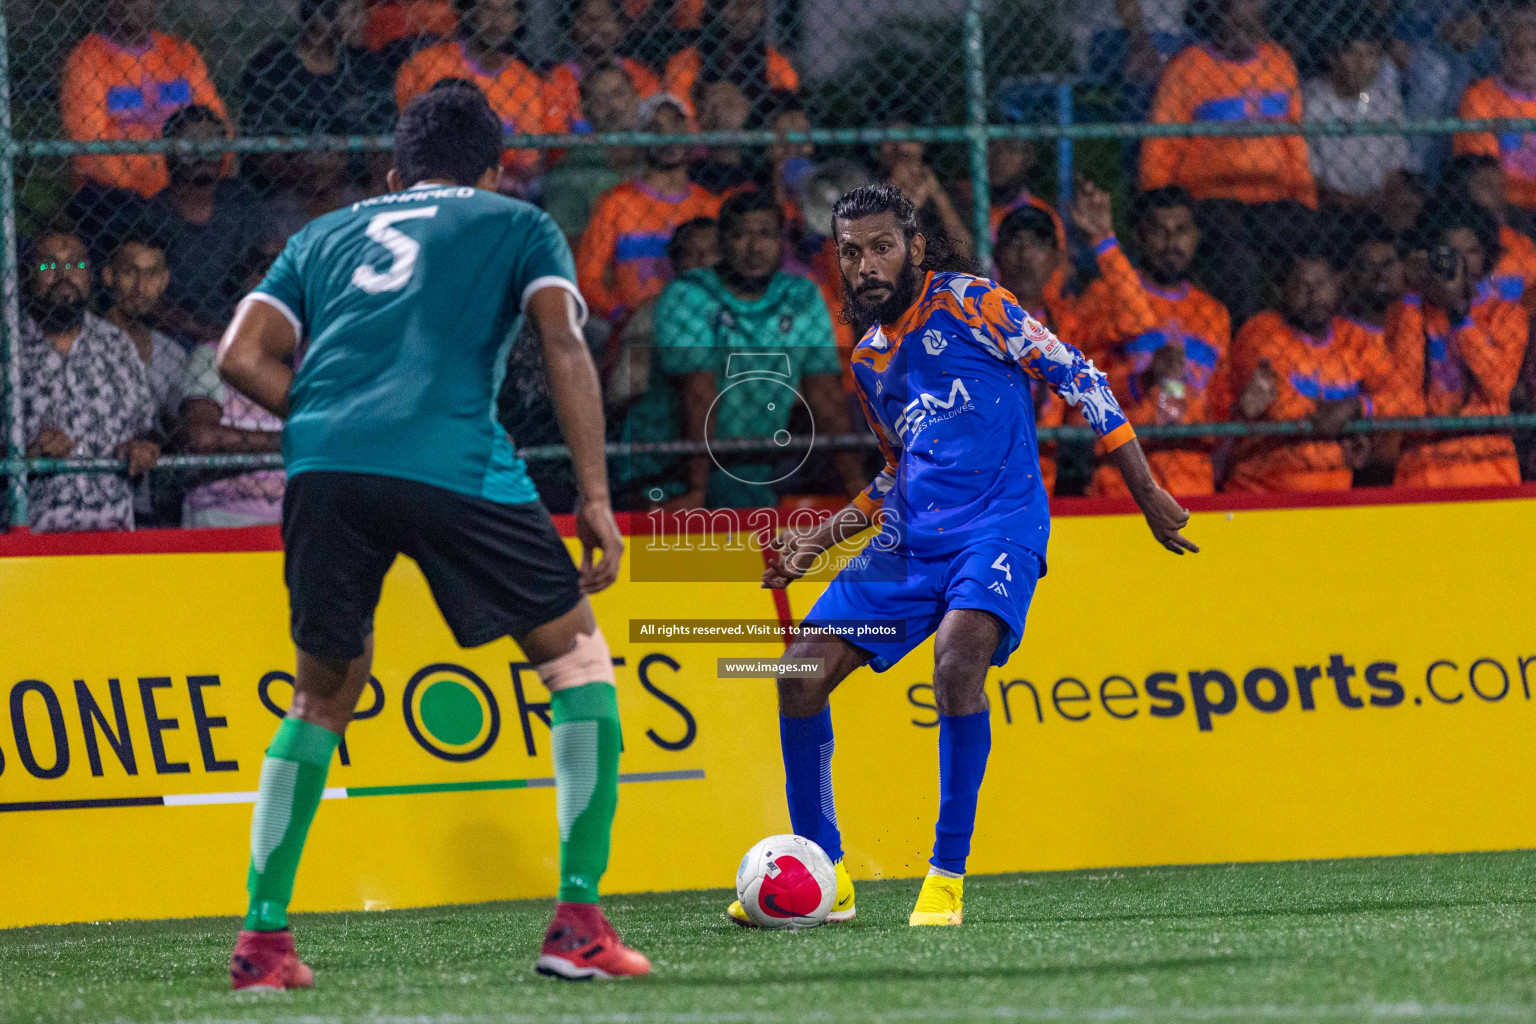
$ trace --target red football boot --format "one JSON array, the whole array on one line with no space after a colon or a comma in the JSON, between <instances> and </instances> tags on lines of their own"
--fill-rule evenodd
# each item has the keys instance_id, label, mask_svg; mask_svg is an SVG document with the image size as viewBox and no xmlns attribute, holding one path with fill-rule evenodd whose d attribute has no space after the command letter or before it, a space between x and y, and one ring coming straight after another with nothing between
<instances>
[{"instance_id":1,"label":"red football boot","mask_svg":"<svg viewBox=\"0 0 1536 1024\"><path fill-rule=\"evenodd\" d=\"M296 952L291 931L285 929L280 931L240 931L231 959L230 973L233 990L272 991L314 987L313 971L300 960Z\"/></svg>"},{"instance_id":2,"label":"red football boot","mask_svg":"<svg viewBox=\"0 0 1536 1024\"><path fill-rule=\"evenodd\" d=\"M625 945L597 905L559 902L535 966L538 973L570 980L617 979L648 974L651 965L645 956Z\"/></svg>"}]
</instances>

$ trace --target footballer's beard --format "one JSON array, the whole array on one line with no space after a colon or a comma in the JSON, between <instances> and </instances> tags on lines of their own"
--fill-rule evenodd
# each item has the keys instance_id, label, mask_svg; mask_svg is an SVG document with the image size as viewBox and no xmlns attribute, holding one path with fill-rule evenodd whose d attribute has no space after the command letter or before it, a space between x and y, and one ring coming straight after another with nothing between
<instances>
[{"instance_id":1,"label":"footballer's beard","mask_svg":"<svg viewBox=\"0 0 1536 1024\"><path fill-rule=\"evenodd\" d=\"M916 299L921 279L917 268L907 262L895 281L890 296L883 301L870 303L862 300L857 289L851 289L844 279L844 318L854 327L856 335L862 337L874 324L892 325L908 310Z\"/></svg>"},{"instance_id":2,"label":"footballer's beard","mask_svg":"<svg viewBox=\"0 0 1536 1024\"><path fill-rule=\"evenodd\" d=\"M40 296L32 296L28 302L28 312L44 335L59 334L79 328L82 324L86 313L87 302L84 296L72 286L62 283L56 285Z\"/></svg>"}]
</instances>

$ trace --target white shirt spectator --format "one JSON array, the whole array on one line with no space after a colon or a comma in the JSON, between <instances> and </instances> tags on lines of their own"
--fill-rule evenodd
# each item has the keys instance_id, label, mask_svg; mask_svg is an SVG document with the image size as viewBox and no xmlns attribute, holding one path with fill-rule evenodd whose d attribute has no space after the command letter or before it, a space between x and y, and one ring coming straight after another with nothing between
<instances>
[{"instance_id":1,"label":"white shirt spectator","mask_svg":"<svg viewBox=\"0 0 1536 1024\"><path fill-rule=\"evenodd\" d=\"M1308 141L1311 169L1319 187L1355 196L1365 196L1380 189L1389 173L1401 170L1416 171L1418 162L1410 152L1406 138L1400 133L1380 135L1311 137ZM1303 94L1304 116L1306 120L1357 122L1383 121L1400 123L1404 117L1404 108L1398 71L1390 60L1383 60L1381 71L1368 89L1354 96L1341 97L1327 76L1313 78L1304 83Z\"/></svg>"},{"instance_id":2,"label":"white shirt spectator","mask_svg":"<svg viewBox=\"0 0 1536 1024\"><path fill-rule=\"evenodd\" d=\"M281 523L285 475L282 469L230 473L188 491L183 507L183 527L236 527ZM199 345L186 360L182 391L184 402L200 399L212 402L222 410L221 426L242 430L282 433L283 422L224 384L218 375L215 364L217 343Z\"/></svg>"}]
</instances>

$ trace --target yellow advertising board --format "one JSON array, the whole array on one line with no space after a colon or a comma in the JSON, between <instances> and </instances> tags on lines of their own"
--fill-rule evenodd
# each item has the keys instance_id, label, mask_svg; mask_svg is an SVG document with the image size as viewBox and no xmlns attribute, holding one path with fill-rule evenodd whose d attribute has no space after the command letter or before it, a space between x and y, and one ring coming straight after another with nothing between
<instances>
[{"instance_id":1,"label":"yellow advertising board","mask_svg":"<svg viewBox=\"0 0 1536 1024\"><path fill-rule=\"evenodd\" d=\"M989 674L994 740L970 868L978 872L1536 847L1536 788L1527 784L1536 720L1536 498L1197 514L1188 532L1205 550L1181 560L1155 547L1138 516L1059 517L1023 644L1009 664ZM262 752L288 699L293 667L278 551L0 556L0 872L9 880L0 925L242 912L250 814ZM465 652L452 642L414 565L402 559L388 579L378 617L375 680L335 762L298 878L295 910L363 909L551 895L556 887L556 831L545 692L510 640ZM626 749L608 892L729 886L742 851L764 835L787 830L772 680L718 678L717 658L778 654L776 636L698 643L632 635L631 620L706 619L776 622L784 608L757 585L761 556L749 549L708 551L711 583L624 581L594 601L617 664ZM924 870L938 802L930 642L888 673L856 672L834 698L838 811L854 877L917 875ZM804 581L787 591L795 619L808 611L820 585Z\"/></svg>"}]
</instances>

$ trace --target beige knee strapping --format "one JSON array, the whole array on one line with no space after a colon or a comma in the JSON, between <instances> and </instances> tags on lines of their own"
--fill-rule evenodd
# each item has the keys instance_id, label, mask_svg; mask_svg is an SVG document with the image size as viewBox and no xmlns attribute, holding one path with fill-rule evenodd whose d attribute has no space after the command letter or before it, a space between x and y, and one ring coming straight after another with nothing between
<instances>
[{"instance_id":1,"label":"beige knee strapping","mask_svg":"<svg viewBox=\"0 0 1536 1024\"><path fill-rule=\"evenodd\" d=\"M599 627L591 634L577 634L572 650L563 655L537 666L536 670L545 686L552 692L599 682L615 685L615 676L609 648Z\"/></svg>"}]
</instances>

